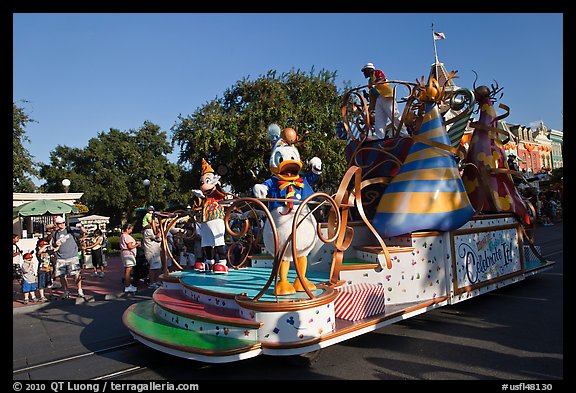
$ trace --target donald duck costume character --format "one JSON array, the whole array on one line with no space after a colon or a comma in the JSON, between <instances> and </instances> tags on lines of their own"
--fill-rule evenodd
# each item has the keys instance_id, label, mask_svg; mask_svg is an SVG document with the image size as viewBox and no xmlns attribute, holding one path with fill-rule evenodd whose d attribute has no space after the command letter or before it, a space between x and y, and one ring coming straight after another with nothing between
<instances>
[{"instance_id":1,"label":"donald duck costume character","mask_svg":"<svg viewBox=\"0 0 576 393\"><path fill-rule=\"evenodd\" d=\"M200 231L201 241L201 246L205 255L205 263L197 261L194 266L194 270L202 272L209 271L220 274L224 273L228 273L225 245L225 224L224 220L225 214L224 208L218 203L225 198L226 193L222 188L219 175L215 174L213 169L207 161L203 158L202 163L202 171L200 179L200 190L191 190L195 197L193 203L194 207L201 207ZM215 263L216 253L219 258L218 263Z\"/></svg>"},{"instance_id":2,"label":"donald duck costume character","mask_svg":"<svg viewBox=\"0 0 576 393\"><path fill-rule=\"evenodd\" d=\"M255 198L270 198L287 199L295 201L269 201L269 209L277 229L279 250L282 250L292 232L292 227L298 202L304 200L314 193L310 185L316 182L322 172L322 163L319 157L315 157L310 160L311 171L300 175L302 164L298 150L294 144L297 140L297 132L291 128L286 128L280 134L280 127L276 124L271 124L268 129L269 136L274 144L269 163L269 167L273 176L262 183L254 185L253 190ZM297 229L296 244L297 255L295 260L303 277L302 283L297 277L293 286L287 279L291 259L293 259L291 244L287 248L279 268L279 281L275 288L276 295L283 295L292 294L298 291L305 291L304 285L310 290L316 289L315 285L304 277L307 266L307 256L318 239L316 230L317 224L313 214L306 215L309 211L306 207L299 218L306 217ZM264 244L268 250L273 250L274 246L273 232L270 225L266 221L263 231Z\"/></svg>"}]
</instances>

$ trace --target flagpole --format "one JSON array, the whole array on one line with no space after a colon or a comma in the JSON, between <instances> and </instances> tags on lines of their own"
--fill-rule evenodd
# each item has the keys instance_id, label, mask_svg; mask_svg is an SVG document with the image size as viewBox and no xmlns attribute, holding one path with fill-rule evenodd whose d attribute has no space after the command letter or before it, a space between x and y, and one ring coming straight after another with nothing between
<instances>
[{"instance_id":1,"label":"flagpole","mask_svg":"<svg viewBox=\"0 0 576 393\"><path fill-rule=\"evenodd\" d=\"M435 64L437 64L439 63L437 54L436 41L434 34L434 25L432 22L432 33L434 49Z\"/></svg>"}]
</instances>

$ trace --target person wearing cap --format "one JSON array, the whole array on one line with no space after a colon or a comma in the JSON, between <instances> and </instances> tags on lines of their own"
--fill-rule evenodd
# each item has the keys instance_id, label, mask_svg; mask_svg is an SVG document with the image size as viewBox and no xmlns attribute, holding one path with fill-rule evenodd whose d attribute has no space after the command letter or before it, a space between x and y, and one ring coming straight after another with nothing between
<instances>
[{"instance_id":1,"label":"person wearing cap","mask_svg":"<svg viewBox=\"0 0 576 393\"><path fill-rule=\"evenodd\" d=\"M70 293L68 286L67 277L72 276L76 284L78 297L84 297L81 279L81 267L78 255L79 248L78 244L79 240L75 234L68 231L64 218L59 216L55 219L56 231L52 236L51 244L54 248L56 257L55 272L55 278L59 278L63 289L62 299L69 298Z\"/></svg>"},{"instance_id":2,"label":"person wearing cap","mask_svg":"<svg viewBox=\"0 0 576 393\"><path fill-rule=\"evenodd\" d=\"M50 256L48 252L48 249L50 246L49 242L44 238L38 240L36 247L36 257L39 263L38 266L37 288L40 296L39 301L42 302L46 302L49 300L45 295L45 289L50 289L50 297L52 297L52 277L53 267L50 260Z\"/></svg>"},{"instance_id":3,"label":"person wearing cap","mask_svg":"<svg viewBox=\"0 0 576 393\"><path fill-rule=\"evenodd\" d=\"M386 127L388 119L393 119L395 129L400 125L400 115L397 104L394 99L393 91L388 83L384 83L387 79L382 70L376 69L373 63L368 63L361 68L365 78L369 78L369 112L374 114L374 132L377 139L384 139L386 136ZM404 137L409 135L405 125L401 125L400 136Z\"/></svg>"},{"instance_id":4,"label":"person wearing cap","mask_svg":"<svg viewBox=\"0 0 576 393\"><path fill-rule=\"evenodd\" d=\"M28 252L23 255L22 270L22 274L21 289L24 298L23 303L27 305L29 301L36 302L36 297L35 292L37 288L37 272L35 268L35 264L33 260L33 256L34 256L32 252Z\"/></svg>"},{"instance_id":5,"label":"person wearing cap","mask_svg":"<svg viewBox=\"0 0 576 393\"><path fill-rule=\"evenodd\" d=\"M150 225L155 235L157 232L156 223L153 219L153 213L155 210L154 206L151 205L147 207L147 212L144 216L142 220L142 232L149 225Z\"/></svg>"}]
</instances>

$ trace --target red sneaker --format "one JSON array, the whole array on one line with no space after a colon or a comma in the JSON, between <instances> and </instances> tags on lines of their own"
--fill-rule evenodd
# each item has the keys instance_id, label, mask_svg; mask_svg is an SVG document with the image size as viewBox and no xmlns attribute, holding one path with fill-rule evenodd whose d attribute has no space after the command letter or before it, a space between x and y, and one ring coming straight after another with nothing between
<instances>
[{"instance_id":1,"label":"red sneaker","mask_svg":"<svg viewBox=\"0 0 576 393\"><path fill-rule=\"evenodd\" d=\"M205 272L205 266L203 262L196 262L194 265L193 269L196 271L201 272Z\"/></svg>"},{"instance_id":2,"label":"red sneaker","mask_svg":"<svg viewBox=\"0 0 576 393\"><path fill-rule=\"evenodd\" d=\"M223 274L228 273L228 268L225 264L215 263L213 266L213 273L218 274Z\"/></svg>"}]
</instances>

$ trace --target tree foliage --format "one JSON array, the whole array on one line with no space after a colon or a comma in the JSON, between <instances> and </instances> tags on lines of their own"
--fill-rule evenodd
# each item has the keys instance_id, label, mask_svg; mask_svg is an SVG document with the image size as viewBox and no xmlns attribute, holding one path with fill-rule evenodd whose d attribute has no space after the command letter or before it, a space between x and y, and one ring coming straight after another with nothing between
<instances>
[{"instance_id":1,"label":"tree foliage","mask_svg":"<svg viewBox=\"0 0 576 393\"><path fill-rule=\"evenodd\" d=\"M334 192L346 168L346 162L343 151L345 143L335 138L334 127L340 117L339 113L341 98L334 84L336 73L322 70L315 74L314 69L307 74L295 69L280 75L271 70L254 81L244 78L225 92L222 98L217 98L200 107L192 114L186 117L180 115L177 123L174 127L173 142L181 148L178 162L190 167L188 180L193 179L195 183L187 185L194 189L201 170L201 161L203 157L216 169L223 164L228 168L228 172L222 175L222 184L231 186L233 192L242 195L251 194L251 187L271 176L268 166L272 145L268 137L267 128L272 123L276 123L282 128L293 127L304 140L299 149L304 163L316 155L323 160L324 172L315 188L317 191Z\"/></svg>"},{"instance_id":2,"label":"tree foliage","mask_svg":"<svg viewBox=\"0 0 576 393\"><path fill-rule=\"evenodd\" d=\"M30 176L35 176L39 173L36 167L38 164L34 161L32 156L24 146L24 142L31 142L26 134L26 127L30 122L34 122L24 110L13 102L13 192L34 192L35 186Z\"/></svg>"},{"instance_id":3,"label":"tree foliage","mask_svg":"<svg viewBox=\"0 0 576 393\"><path fill-rule=\"evenodd\" d=\"M68 178L72 182L68 192L84 192L80 202L88 208L88 214L110 215L113 225L132 219L135 209L151 202L157 210L174 210L186 207L192 196L190 190L197 187L203 157L216 169L226 167L227 173L222 172L222 182L238 195L251 195L252 186L271 176L268 166L272 145L268 137L267 128L272 123L296 129L303 140L299 148L303 163L315 156L321 157L324 165L324 172L314 189L332 194L336 189L347 166L344 154L344 142L335 138L334 126L340 119L341 96L334 84L336 73L323 70L317 73L312 69L309 73L293 70L279 75L271 70L254 81L244 78L225 91L222 98L215 99L198 108L189 117L180 115L173 129L172 141L168 142L166 133L153 123L147 121L137 130L122 131L113 128L90 139L86 148L75 148L59 145L51 152L49 164L39 164L38 176L47 182L39 188L43 192L63 192L62 180ZM20 109L14 106L14 138L25 142L24 127L32 120ZM32 159L22 147L20 171L35 174ZM172 151L174 143L180 147L178 164L171 164L167 157ZM148 198L143 182L144 178L150 180ZM19 176L18 184L24 183Z\"/></svg>"},{"instance_id":4,"label":"tree foliage","mask_svg":"<svg viewBox=\"0 0 576 393\"><path fill-rule=\"evenodd\" d=\"M159 126L145 121L141 129L124 132L111 128L108 133L100 132L97 137L89 140L87 147L83 149L73 148L58 145L50 155L50 164L41 166L40 175L48 181L43 187L44 192L62 192L61 180L67 178L71 180L70 192L83 192L82 201L92 211L111 216L117 224L122 216L129 220L136 207L142 207L149 203L155 204L156 209L167 210L177 206L185 205L190 198L189 194L179 189L181 171L177 165L169 162L166 156L172 152L172 145L167 141L166 132L160 130ZM146 200L146 191L143 179L150 179L149 200Z\"/></svg>"}]
</instances>

